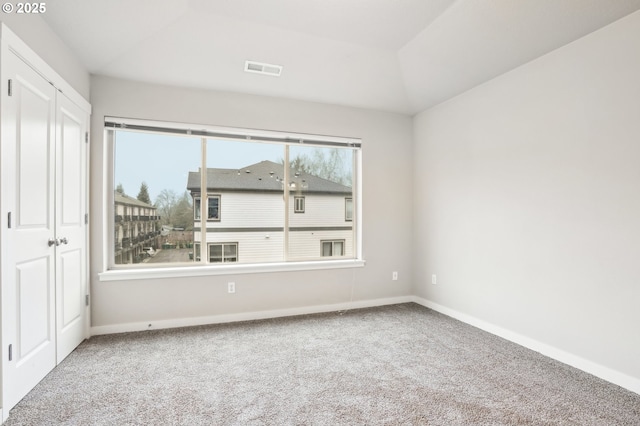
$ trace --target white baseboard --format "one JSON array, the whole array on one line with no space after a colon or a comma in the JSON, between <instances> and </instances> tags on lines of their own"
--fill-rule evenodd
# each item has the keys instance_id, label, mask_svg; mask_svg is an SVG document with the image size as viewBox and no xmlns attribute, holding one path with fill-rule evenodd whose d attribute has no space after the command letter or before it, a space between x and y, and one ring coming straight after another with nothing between
<instances>
[{"instance_id":1,"label":"white baseboard","mask_svg":"<svg viewBox=\"0 0 640 426\"><path fill-rule=\"evenodd\" d=\"M544 343L496 325L417 296L412 297L414 302L431 309L503 338L571 366L579 369L602 379L627 389L633 392L640 394L640 379L625 374Z\"/></svg>"},{"instance_id":2,"label":"white baseboard","mask_svg":"<svg viewBox=\"0 0 640 426\"><path fill-rule=\"evenodd\" d=\"M301 315L348 310L413 302L413 296L400 296L398 297L366 300L332 304L310 306L273 310L218 315L199 317L162 320L109 325L91 327L91 336L139 331L193 326L234 322L265 319Z\"/></svg>"}]
</instances>

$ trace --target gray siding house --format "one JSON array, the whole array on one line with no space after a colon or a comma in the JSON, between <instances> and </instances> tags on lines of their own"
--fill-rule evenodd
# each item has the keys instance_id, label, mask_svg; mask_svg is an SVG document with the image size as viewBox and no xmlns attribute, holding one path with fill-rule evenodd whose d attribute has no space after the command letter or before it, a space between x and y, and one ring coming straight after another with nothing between
<instances>
[{"instance_id":1,"label":"gray siding house","mask_svg":"<svg viewBox=\"0 0 640 426\"><path fill-rule=\"evenodd\" d=\"M290 170L288 181L284 182L284 165L269 161L263 161L240 169L208 168L206 177L207 191L206 243L207 247L206 255L209 263L226 262L258 263L289 260L313 260L340 257L345 258L354 257L353 196L351 187L300 171ZM187 188L193 198L194 214L194 236L196 261L201 255L199 244L201 231L201 171L189 172ZM286 187L289 192L289 205L286 219L284 192Z\"/></svg>"}]
</instances>

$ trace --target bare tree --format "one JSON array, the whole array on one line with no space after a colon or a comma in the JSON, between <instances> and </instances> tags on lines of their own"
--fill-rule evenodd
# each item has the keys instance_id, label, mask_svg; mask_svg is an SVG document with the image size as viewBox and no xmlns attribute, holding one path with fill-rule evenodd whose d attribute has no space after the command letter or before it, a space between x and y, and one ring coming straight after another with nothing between
<instances>
[{"instance_id":1,"label":"bare tree","mask_svg":"<svg viewBox=\"0 0 640 426\"><path fill-rule=\"evenodd\" d=\"M181 228L188 230L193 228L193 208L191 196L186 190L182 196L178 196L174 190L163 189L156 198L155 204L162 219L162 224L177 228Z\"/></svg>"},{"instance_id":2,"label":"bare tree","mask_svg":"<svg viewBox=\"0 0 640 426\"><path fill-rule=\"evenodd\" d=\"M193 207L192 202L192 198L186 190L177 202L175 207L174 220L174 226L189 230L193 229L194 219Z\"/></svg>"},{"instance_id":3,"label":"bare tree","mask_svg":"<svg viewBox=\"0 0 640 426\"><path fill-rule=\"evenodd\" d=\"M352 169L348 152L337 148L331 149L315 149L308 154L298 154L290 160L290 168L293 170L303 172L348 186L352 185ZM284 165L284 159L280 162Z\"/></svg>"},{"instance_id":4,"label":"bare tree","mask_svg":"<svg viewBox=\"0 0 640 426\"><path fill-rule=\"evenodd\" d=\"M175 212L175 207L177 203L177 195L174 190L163 189L156 198L155 205L162 219L162 224L167 225L173 225L173 216Z\"/></svg>"}]
</instances>

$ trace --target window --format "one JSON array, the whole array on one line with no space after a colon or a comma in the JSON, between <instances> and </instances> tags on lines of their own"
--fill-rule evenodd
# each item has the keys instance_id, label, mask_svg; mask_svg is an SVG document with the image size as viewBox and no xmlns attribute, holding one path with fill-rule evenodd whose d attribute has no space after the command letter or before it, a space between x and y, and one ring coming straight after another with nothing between
<instances>
[{"instance_id":1,"label":"window","mask_svg":"<svg viewBox=\"0 0 640 426\"><path fill-rule=\"evenodd\" d=\"M211 196L207 197L208 203L207 205L208 209L208 213L207 220L211 221L214 220L220 220L220 196L219 195L215 196ZM194 200L194 220L200 220L201 202L201 198L197 196Z\"/></svg>"},{"instance_id":2,"label":"window","mask_svg":"<svg viewBox=\"0 0 640 426\"><path fill-rule=\"evenodd\" d=\"M359 200L360 140L202 126L147 121L106 117L105 122L106 142L114 151L106 170L113 170L108 189L113 196L109 235L115 240L110 243L108 269L140 269L163 266L197 266L225 263L260 264L302 261L325 261L332 257L359 260L360 234L361 224L356 220L354 200Z\"/></svg>"},{"instance_id":3,"label":"window","mask_svg":"<svg viewBox=\"0 0 640 426\"><path fill-rule=\"evenodd\" d=\"M344 256L344 240L336 240L332 241L322 241L321 246L321 252L323 257L336 256Z\"/></svg>"},{"instance_id":4,"label":"window","mask_svg":"<svg viewBox=\"0 0 640 426\"><path fill-rule=\"evenodd\" d=\"M238 262L238 243L221 243L219 244L209 244L209 263Z\"/></svg>"}]
</instances>

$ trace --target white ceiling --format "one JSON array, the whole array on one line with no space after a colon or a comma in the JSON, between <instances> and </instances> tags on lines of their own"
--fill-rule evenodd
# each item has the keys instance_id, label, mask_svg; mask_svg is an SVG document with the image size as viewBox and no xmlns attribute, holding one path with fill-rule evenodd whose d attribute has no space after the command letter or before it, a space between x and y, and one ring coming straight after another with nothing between
<instances>
[{"instance_id":1,"label":"white ceiling","mask_svg":"<svg viewBox=\"0 0 640 426\"><path fill-rule=\"evenodd\" d=\"M445 100L585 35L639 9L640 0L53 0L48 6L44 19L78 57L91 73L171 85L265 95L413 114ZM245 59L284 66L281 78L243 72Z\"/></svg>"}]
</instances>

